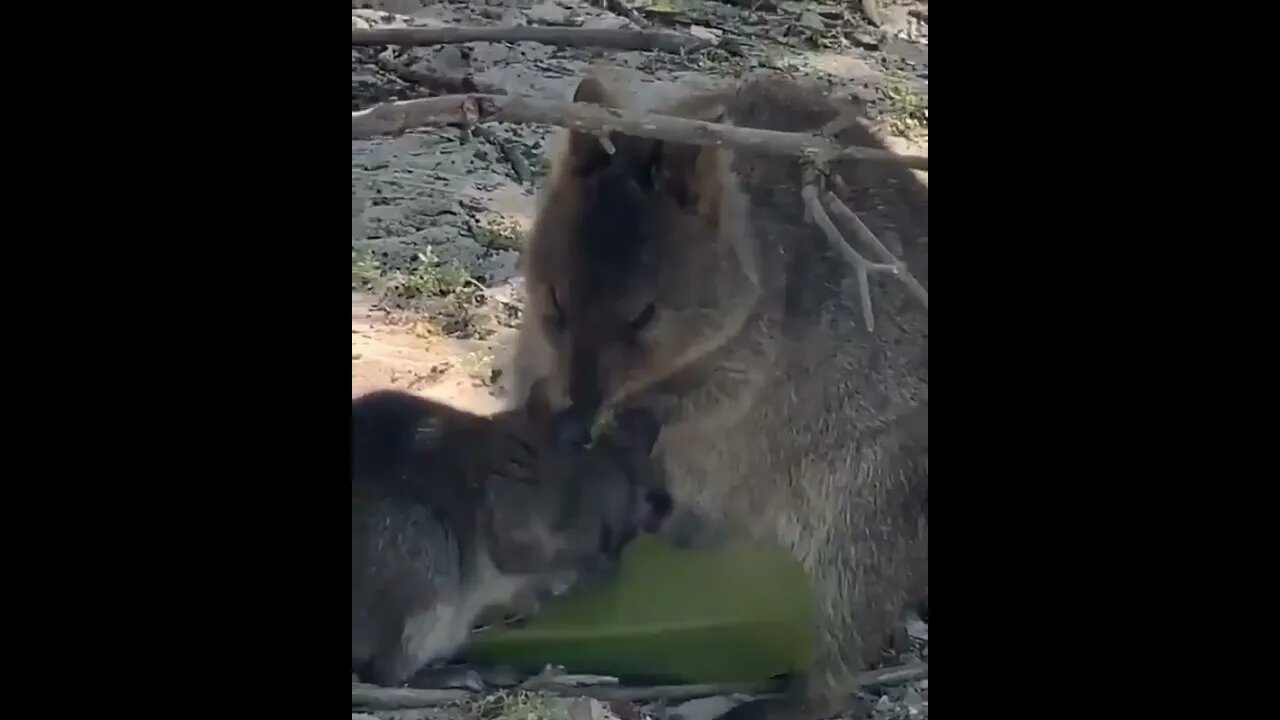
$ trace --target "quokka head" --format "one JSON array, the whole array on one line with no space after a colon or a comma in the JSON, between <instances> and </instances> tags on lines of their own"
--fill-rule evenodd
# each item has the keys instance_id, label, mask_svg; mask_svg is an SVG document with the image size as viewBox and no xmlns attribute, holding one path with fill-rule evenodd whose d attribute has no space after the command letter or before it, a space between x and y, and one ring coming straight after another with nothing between
<instances>
[{"instance_id":1,"label":"quokka head","mask_svg":"<svg viewBox=\"0 0 1280 720\"><path fill-rule=\"evenodd\" d=\"M740 308L749 307L757 289L752 257L740 229L741 204L732 185L728 153L718 148L611 134L606 142L591 134L571 131L552 177L522 259L527 285L526 322L542 335L552 359L547 388L558 408L571 403L578 418L576 440L586 441L583 430L603 407L642 392L718 346L742 324ZM588 77L579 84L573 101L618 107L601 82ZM702 120L722 120L724 108L713 108Z\"/></svg>"}]
</instances>

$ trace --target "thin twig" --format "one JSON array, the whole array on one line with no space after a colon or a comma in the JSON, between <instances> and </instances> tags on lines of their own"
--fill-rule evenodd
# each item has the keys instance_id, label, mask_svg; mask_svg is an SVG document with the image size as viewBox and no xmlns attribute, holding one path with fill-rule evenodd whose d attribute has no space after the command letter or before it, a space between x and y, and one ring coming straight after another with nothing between
<instances>
[{"instance_id":1,"label":"thin twig","mask_svg":"<svg viewBox=\"0 0 1280 720\"><path fill-rule=\"evenodd\" d=\"M391 709L427 707L468 699L474 695L471 691L456 689L443 689L431 690L402 687L398 688L389 688L371 685L353 683L351 691L352 695L352 707L358 707L378 709Z\"/></svg>"},{"instance_id":2,"label":"thin twig","mask_svg":"<svg viewBox=\"0 0 1280 720\"><path fill-rule=\"evenodd\" d=\"M421 46L478 42L535 42L549 45L578 47L587 46L619 50L654 50L672 53L693 52L713 46L710 41L690 35L658 30L602 29L518 26L505 28L485 27L459 27L437 28L403 27L352 30L352 45L384 45Z\"/></svg>"},{"instance_id":3,"label":"thin twig","mask_svg":"<svg viewBox=\"0 0 1280 720\"><path fill-rule=\"evenodd\" d=\"M489 128L481 126L476 126L472 128L474 134L489 141L500 149L515 172L520 183L526 185L532 182L532 174L526 160L519 152L514 143L499 137Z\"/></svg>"},{"instance_id":4,"label":"thin twig","mask_svg":"<svg viewBox=\"0 0 1280 720\"><path fill-rule=\"evenodd\" d=\"M901 155L885 149L842 145L829 138L803 133L792 133L735 126L662 115L608 108L586 103L577 103L516 95L499 96L482 94L468 94L384 103L352 114L352 138L357 139L386 134L397 134L412 128L433 125L465 124L466 109L477 115L480 122L538 123L558 126L598 135L614 131L634 136L693 144L721 146L736 150L813 158L825 161L840 159L892 162L920 170L928 170L928 157Z\"/></svg>"},{"instance_id":5,"label":"thin twig","mask_svg":"<svg viewBox=\"0 0 1280 720\"><path fill-rule=\"evenodd\" d=\"M362 717L353 712L351 720L364 720L369 717L375 720L435 720L441 718L451 718L449 710L443 708L435 707L433 708L417 708L397 710L383 710L374 715L366 715Z\"/></svg>"},{"instance_id":6,"label":"thin twig","mask_svg":"<svg viewBox=\"0 0 1280 720\"><path fill-rule=\"evenodd\" d=\"M584 686L566 685L554 682L525 683L520 689L537 691L560 696L589 697L606 702L623 701L684 700L719 695L742 694L758 696L775 694L779 691L776 683L715 683L642 687L610 686Z\"/></svg>"},{"instance_id":7,"label":"thin twig","mask_svg":"<svg viewBox=\"0 0 1280 720\"><path fill-rule=\"evenodd\" d=\"M826 191L824 197L833 212L849 226L862 241L874 248L881 261L898 266L899 270L896 274L907 286L909 291L928 309L928 292L908 270L881 242L849 207L831 192Z\"/></svg>"},{"instance_id":8,"label":"thin twig","mask_svg":"<svg viewBox=\"0 0 1280 720\"><path fill-rule=\"evenodd\" d=\"M370 62L380 69L399 78L407 83L418 85L438 95L449 94L481 93L499 95L507 94L505 90L496 86L477 83L471 75L456 77L436 74L419 70L375 54Z\"/></svg>"},{"instance_id":9,"label":"thin twig","mask_svg":"<svg viewBox=\"0 0 1280 720\"><path fill-rule=\"evenodd\" d=\"M901 665L886 667L860 673L853 678L851 683L853 687L883 686L900 684L928 678L928 663L912 663Z\"/></svg>"},{"instance_id":10,"label":"thin twig","mask_svg":"<svg viewBox=\"0 0 1280 720\"><path fill-rule=\"evenodd\" d=\"M832 246L839 251L856 270L864 319L869 332L874 332L874 319L871 305L868 274L871 272L898 273L901 265L878 264L868 261L849 245L831 220L820 202L815 170L807 170L801 194L812 219L819 227Z\"/></svg>"},{"instance_id":11,"label":"thin twig","mask_svg":"<svg viewBox=\"0 0 1280 720\"><path fill-rule=\"evenodd\" d=\"M637 11L625 4L624 0L605 0L606 7L611 11L628 19L638 27L643 29L649 27L649 22L640 15Z\"/></svg>"}]
</instances>

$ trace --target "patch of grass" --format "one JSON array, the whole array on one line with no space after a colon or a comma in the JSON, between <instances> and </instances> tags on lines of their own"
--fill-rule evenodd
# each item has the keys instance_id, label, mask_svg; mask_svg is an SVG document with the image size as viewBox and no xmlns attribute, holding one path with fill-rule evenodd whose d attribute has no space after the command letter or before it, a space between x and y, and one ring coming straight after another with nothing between
<instances>
[{"instance_id":1,"label":"patch of grass","mask_svg":"<svg viewBox=\"0 0 1280 720\"><path fill-rule=\"evenodd\" d=\"M461 714L467 720L566 720L568 714L554 707L546 696L522 690L515 691L500 691L480 699L465 703Z\"/></svg>"},{"instance_id":2,"label":"patch of grass","mask_svg":"<svg viewBox=\"0 0 1280 720\"><path fill-rule=\"evenodd\" d=\"M890 129L894 134L904 137L909 137L928 128L928 106L921 98L904 85L895 83L877 87L877 92L886 103Z\"/></svg>"},{"instance_id":3,"label":"patch of grass","mask_svg":"<svg viewBox=\"0 0 1280 720\"><path fill-rule=\"evenodd\" d=\"M370 289L381 277L381 266L370 251L360 252L352 248L352 289Z\"/></svg>"},{"instance_id":4,"label":"patch of grass","mask_svg":"<svg viewBox=\"0 0 1280 720\"><path fill-rule=\"evenodd\" d=\"M432 315L437 318L437 324L443 333L452 337L474 339L483 339L491 335L493 331L489 326L490 316L485 309L485 296L481 287L469 286L452 294L438 307L433 310Z\"/></svg>"},{"instance_id":5,"label":"patch of grass","mask_svg":"<svg viewBox=\"0 0 1280 720\"><path fill-rule=\"evenodd\" d=\"M417 254L415 266L408 273L397 273L388 288L389 293L401 299L408 300L437 297L445 297L457 292L472 282L469 272L456 262L446 262L439 259L429 245L423 252Z\"/></svg>"},{"instance_id":6,"label":"patch of grass","mask_svg":"<svg viewBox=\"0 0 1280 720\"><path fill-rule=\"evenodd\" d=\"M523 244L524 232L519 223L511 218L499 217L483 225L476 225L473 229L476 241L483 246L490 250L507 250L518 251Z\"/></svg>"}]
</instances>

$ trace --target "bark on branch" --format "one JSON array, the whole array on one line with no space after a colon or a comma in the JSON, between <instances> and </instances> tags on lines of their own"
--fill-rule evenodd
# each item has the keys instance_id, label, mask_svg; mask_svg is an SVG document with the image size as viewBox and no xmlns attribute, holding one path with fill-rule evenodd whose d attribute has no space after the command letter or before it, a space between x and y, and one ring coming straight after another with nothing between
<instances>
[{"instance_id":1,"label":"bark on branch","mask_svg":"<svg viewBox=\"0 0 1280 720\"><path fill-rule=\"evenodd\" d=\"M599 135L614 131L635 136L677 142L721 146L736 150L805 157L823 163L839 159L893 162L915 169L928 170L928 157L901 155L884 149L842 145L829 138L803 133L791 133L733 126L662 115L621 110L594 105L514 95L504 96L471 94L446 96L381 104L352 114L352 138L357 139L386 134L398 134L415 127L482 122L535 123L553 125Z\"/></svg>"},{"instance_id":2,"label":"bark on branch","mask_svg":"<svg viewBox=\"0 0 1280 720\"><path fill-rule=\"evenodd\" d=\"M352 29L352 45L360 46L379 45L422 46L476 42L535 42L549 45L582 47L587 46L619 50L654 50L672 53L692 52L713 46L709 40L670 31L519 26L515 27L459 27L437 28L403 27L367 29Z\"/></svg>"}]
</instances>

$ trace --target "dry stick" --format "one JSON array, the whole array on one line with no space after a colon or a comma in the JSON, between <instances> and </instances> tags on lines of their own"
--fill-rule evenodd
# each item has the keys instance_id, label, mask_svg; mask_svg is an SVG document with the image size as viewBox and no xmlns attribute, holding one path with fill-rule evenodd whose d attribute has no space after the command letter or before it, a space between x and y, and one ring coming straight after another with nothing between
<instances>
[{"instance_id":1,"label":"dry stick","mask_svg":"<svg viewBox=\"0 0 1280 720\"><path fill-rule=\"evenodd\" d=\"M640 112L631 112L584 103L577 103L515 95L504 96L469 94L384 103L352 114L352 139L361 139L383 134L397 134L414 127L466 123L468 115L477 116L480 122L538 123L558 126L598 135L614 131L633 136L702 145L722 146L736 150L793 156L804 156L824 161L839 159L893 162L915 169L928 170L928 157L901 155L885 149L842 145L829 138L802 133L792 133L735 126Z\"/></svg>"},{"instance_id":2,"label":"dry stick","mask_svg":"<svg viewBox=\"0 0 1280 720\"><path fill-rule=\"evenodd\" d=\"M702 697L736 694L759 695L776 694L778 689L775 683L718 683L643 687L607 686L584 686L566 685L550 682L521 685L521 689L543 692L561 696L588 697L607 702L620 701L684 700Z\"/></svg>"},{"instance_id":3,"label":"dry stick","mask_svg":"<svg viewBox=\"0 0 1280 720\"><path fill-rule=\"evenodd\" d=\"M514 143L500 138L489 128L475 125L472 129L474 134L489 141L500 149L515 172L520 183L526 185L532 182L532 174L526 160L519 152Z\"/></svg>"},{"instance_id":4,"label":"dry stick","mask_svg":"<svg viewBox=\"0 0 1280 720\"><path fill-rule=\"evenodd\" d=\"M373 720L434 720L440 717L449 710L438 708L414 708L390 711L386 710L379 711L377 715L362 714L352 713L352 720L365 720L369 718Z\"/></svg>"},{"instance_id":5,"label":"dry stick","mask_svg":"<svg viewBox=\"0 0 1280 720\"><path fill-rule=\"evenodd\" d=\"M421 46L475 42L534 42L558 46L590 46L620 50L655 50L673 53L692 52L713 46L711 42L694 36L666 31L519 26L506 28L484 27L462 27L434 28L402 27L352 30L352 45L386 45Z\"/></svg>"},{"instance_id":6,"label":"dry stick","mask_svg":"<svg viewBox=\"0 0 1280 720\"><path fill-rule=\"evenodd\" d=\"M911 292L928 309L928 292L895 256L891 253L850 208L831 192L827 191L823 197L834 213L844 221L846 225L850 226L858 237L875 249L881 261L887 263L895 265L899 267L897 274L903 281Z\"/></svg>"},{"instance_id":7,"label":"dry stick","mask_svg":"<svg viewBox=\"0 0 1280 720\"><path fill-rule=\"evenodd\" d=\"M371 685L352 683L352 707L358 707L378 709L391 709L425 707L449 703L467 699L474 695L470 691L449 689L437 690L429 690L409 688L388 688Z\"/></svg>"},{"instance_id":8,"label":"dry stick","mask_svg":"<svg viewBox=\"0 0 1280 720\"><path fill-rule=\"evenodd\" d=\"M928 678L928 663L912 663L903 665L886 667L860 673L854 677L851 684L856 688L877 685L883 686L915 681Z\"/></svg>"},{"instance_id":9,"label":"dry stick","mask_svg":"<svg viewBox=\"0 0 1280 720\"><path fill-rule=\"evenodd\" d=\"M416 84L432 92L439 94L446 93L450 94L474 92L499 95L506 94L505 90L496 86L478 83L469 75L455 77L425 72L374 54L370 62L380 69L408 83Z\"/></svg>"},{"instance_id":10,"label":"dry stick","mask_svg":"<svg viewBox=\"0 0 1280 720\"><path fill-rule=\"evenodd\" d=\"M869 262L850 246L837 229L820 202L816 178L817 173L807 169L801 194L811 218L821 229L831 245L841 253L857 272L863 315L869 332L874 332L874 319L871 304L868 273L873 272L898 273L901 265L879 264Z\"/></svg>"}]
</instances>

